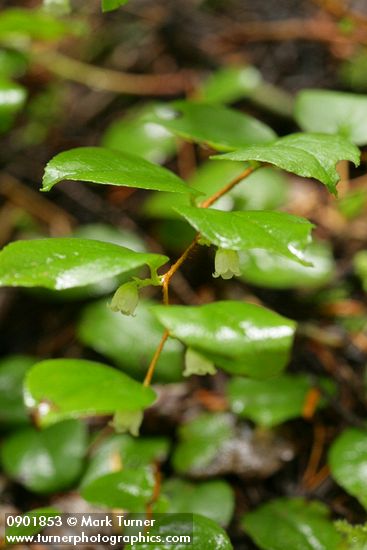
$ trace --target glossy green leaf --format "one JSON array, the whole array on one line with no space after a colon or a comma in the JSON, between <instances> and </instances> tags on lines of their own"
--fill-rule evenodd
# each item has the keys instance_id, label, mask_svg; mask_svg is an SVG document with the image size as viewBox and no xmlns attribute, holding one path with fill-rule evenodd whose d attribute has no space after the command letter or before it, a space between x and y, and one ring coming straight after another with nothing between
<instances>
[{"instance_id":1,"label":"glossy green leaf","mask_svg":"<svg viewBox=\"0 0 367 550\"><path fill-rule=\"evenodd\" d=\"M105 12L113 11L126 4L129 0L102 0L102 11Z\"/></svg>"},{"instance_id":2,"label":"glossy green leaf","mask_svg":"<svg viewBox=\"0 0 367 550\"><path fill-rule=\"evenodd\" d=\"M361 504L367 509L367 431L354 428L350 428L341 433L333 443L330 449L329 456L329 464L333 478L349 493L358 499Z\"/></svg>"},{"instance_id":3,"label":"glossy green leaf","mask_svg":"<svg viewBox=\"0 0 367 550\"><path fill-rule=\"evenodd\" d=\"M168 513L190 513L199 514L209 518L224 527L228 525L231 520L234 509L234 494L231 486L226 482L222 480L216 480L193 484L178 478L174 478L166 481L162 486L162 494L167 497L169 502Z\"/></svg>"},{"instance_id":4,"label":"glossy green leaf","mask_svg":"<svg viewBox=\"0 0 367 550\"><path fill-rule=\"evenodd\" d=\"M340 544L341 538L333 524L328 518L329 510L325 505L317 501L308 502L300 498L280 498L270 502L245 515L243 522L244 529L262 550L283 550L287 548L296 550L336 550Z\"/></svg>"},{"instance_id":5,"label":"glossy green leaf","mask_svg":"<svg viewBox=\"0 0 367 550\"><path fill-rule=\"evenodd\" d=\"M303 177L314 178L325 184L332 193L336 194L336 185L340 179L336 167L337 161L348 160L359 166L360 153L357 147L341 136L317 134L297 133L279 139L268 144L253 146L223 155L214 157L218 159L241 161L254 161L272 164L287 171Z\"/></svg>"},{"instance_id":6,"label":"glossy green leaf","mask_svg":"<svg viewBox=\"0 0 367 550\"><path fill-rule=\"evenodd\" d=\"M196 193L191 189L177 176L172 172L135 155L100 147L80 147L60 153L51 159L46 166L43 181L42 191L48 191L56 184L64 180L70 180L129 187L178 193Z\"/></svg>"},{"instance_id":7,"label":"glossy green leaf","mask_svg":"<svg viewBox=\"0 0 367 550\"><path fill-rule=\"evenodd\" d=\"M286 203L288 192L288 182L281 171L269 167L259 169L248 176L245 181L239 183L228 193L216 202L213 208L226 211L233 210L254 210L273 209L282 206ZM204 193L194 201L198 204L206 199L243 172L243 164L229 161L216 161L212 160L203 163L188 181L189 185ZM151 218L177 219L178 215L175 209L180 206L189 206L190 202L187 196L181 195L175 195L174 200L170 193L154 193L146 199L142 211Z\"/></svg>"},{"instance_id":8,"label":"glossy green leaf","mask_svg":"<svg viewBox=\"0 0 367 550\"><path fill-rule=\"evenodd\" d=\"M23 424L28 422L28 417L23 398L23 380L26 373L35 362L33 358L21 355L14 355L3 358L0 362L0 426Z\"/></svg>"},{"instance_id":9,"label":"glossy green leaf","mask_svg":"<svg viewBox=\"0 0 367 550\"><path fill-rule=\"evenodd\" d=\"M13 82L0 78L0 132L6 131L10 127L17 112L21 110L25 102L27 94L26 90L21 86Z\"/></svg>"},{"instance_id":10,"label":"glossy green leaf","mask_svg":"<svg viewBox=\"0 0 367 550\"><path fill-rule=\"evenodd\" d=\"M329 244L325 242L311 242L304 251L304 258L310 264L306 266L282 256L259 249L240 252L241 278L246 281L256 286L270 288L282 289L291 288L312 288L321 286L330 281L335 271L335 264Z\"/></svg>"},{"instance_id":11,"label":"glossy green leaf","mask_svg":"<svg viewBox=\"0 0 367 550\"><path fill-rule=\"evenodd\" d=\"M196 514L192 516L180 515L173 515L161 516L149 530L149 535L159 535L163 540L168 535L172 536L181 535L193 536L192 544L189 545L180 543L167 545L162 543L137 544L127 545L125 550L168 550L182 550L191 546L195 550L232 550L233 548L227 534L217 523L206 517Z\"/></svg>"},{"instance_id":12,"label":"glossy green leaf","mask_svg":"<svg viewBox=\"0 0 367 550\"><path fill-rule=\"evenodd\" d=\"M38 297L46 301L52 301L56 302L65 301L83 300L89 298L96 298L113 293L120 285L130 280L135 276L139 277L141 273L141 268L136 268L91 284L80 287L74 287L63 290L39 289L31 292L36 292ZM106 224L97 223L93 224L80 225L73 233L72 237L106 242L125 247L136 252L146 252L145 242L135 232Z\"/></svg>"},{"instance_id":13,"label":"glossy green leaf","mask_svg":"<svg viewBox=\"0 0 367 550\"><path fill-rule=\"evenodd\" d=\"M145 466L151 465L155 462L162 462L167 456L170 443L168 439L161 437L141 437L137 438L126 434L121 435L114 435L103 441L101 445L93 452L81 483L84 486L88 484L93 480L114 471L114 467L117 456L124 468L135 470Z\"/></svg>"},{"instance_id":14,"label":"glossy green leaf","mask_svg":"<svg viewBox=\"0 0 367 550\"><path fill-rule=\"evenodd\" d=\"M326 90L308 89L300 92L296 99L294 115L298 123L303 130L309 132L321 132L327 134L338 134L348 139L357 145L363 145L367 144L367 96L362 96L356 94Z\"/></svg>"},{"instance_id":15,"label":"glossy green leaf","mask_svg":"<svg viewBox=\"0 0 367 550\"><path fill-rule=\"evenodd\" d=\"M231 250L240 250L263 249L301 263L307 263L302 256L302 251L310 241L310 234L313 226L308 220L285 213L269 211L255 211L241 212L237 211L225 212L214 209L182 207L175 208L202 236L212 244L220 248Z\"/></svg>"},{"instance_id":16,"label":"glossy green leaf","mask_svg":"<svg viewBox=\"0 0 367 550\"><path fill-rule=\"evenodd\" d=\"M251 96L259 85L262 80L261 73L253 66L230 66L221 68L209 77L204 83L199 91L199 96L207 102L214 103L231 103L245 97Z\"/></svg>"},{"instance_id":17,"label":"glossy green leaf","mask_svg":"<svg viewBox=\"0 0 367 550\"><path fill-rule=\"evenodd\" d=\"M120 274L147 264L151 269L155 269L167 262L167 257L161 255L140 253L109 243L93 240L70 238L54 238L52 239L24 240L11 243L0 252L0 286L42 287L57 290L61 290L88 285Z\"/></svg>"},{"instance_id":18,"label":"glossy green leaf","mask_svg":"<svg viewBox=\"0 0 367 550\"><path fill-rule=\"evenodd\" d=\"M153 311L161 323L169 330L171 335L211 359L219 366L231 373L250 376L256 378L266 378L278 374L285 366L288 360L295 329L295 323L269 310L254 304L231 301L220 301L214 303L198 306L154 306Z\"/></svg>"},{"instance_id":19,"label":"glossy green leaf","mask_svg":"<svg viewBox=\"0 0 367 550\"><path fill-rule=\"evenodd\" d=\"M155 482L152 468L148 466L135 469L125 468L121 471L110 473L93 480L87 485L82 488L81 494L84 499L94 504L111 508L123 509L135 513L143 512L147 503L152 499Z\"/></svg>"},{"instance_id":20,"label":"glossy green leaf","mask_svg":"<svg viewBox=\"0 0 367 550\"><path fill-rule=\"evenodd\" d=\"M232 150L252 144L260 144L268 142L275 138L275 134L271 128L254 118L238 111L221 106L180 100L167 105L156 111L155 116L150 116L147 120L160 124L170 131L187 140L209 145L215 149L222 151Z\"/></svg>"},{"instance_id":21,"label":"glossy green leaf","mask_svg":"<svg viewBox=\"0 0 367 550\"><path fill-rule=\"evenodd\" d=\"M76 482L82 471L84 458L87 447L87 432L84 424L75 420L66 420L41 431L31 428L27 428L16 432L6 439L1 448L1 459L4 470L8 476L22 484L29 490L36 493L47 493L59 491L67 488Z\"/></svg>"},{"instance_id":22,"label":"glossy green leaf","mask_svg":"<svg viewBox=\"0 0 367 550\"><path fill-rule=\"evenodd\" d=\"M192 472L196 469L201 469L206 467L216 455L224 443L233 437L234 433L233 422L231 418L228 414L220 413L216 414L204 413L194 419L180 426L178 433L179 437L179 442L174 451L172 459L174 468L178 473Z\"/></svg>"},{"instance_id":23,"label":"glossy green leaf","mask_svg":"<svg viewBox=\"0 0 367 550\"><path fill-rule=\"evenodd\" d=\"M3 10L0 14L0 38L9 40L27 37L37 40L54 40L60 38L66 34L78 31L78 26L73 23L61 20L42 10L14 8Z\"/></svg>"},{"instance_id":24,"label":"glossy green leaf","mask_svg":"<svg viewBox=\"0 0 367 550\"><path fill-rule=\"evenodd\" d=\"M314 385L309 377L302 374L296 375L284 375L268 380L254 380L243 378L231 378L228 384L227 391L232 411L242 417L250 419L259 425L270 428L288 420L301 416L308 392ZM322 379L319 384L329 393L333 393L335 388L330 380L326 379ZM327 404L324 399L319 406Z\"/></svg>"},{"instance_id":25,"label":"glossy green leaf","mask_svg":"<svg viewBox=\"0 0 367 550\"><path fill-rule=\"evenodd\" d=\"M64 418L82 417L114 414L117 411L137 411L149 406L154 402L155 394L152 389L143 386L125 374L111 367L100 363L78 359L56 359L43 361L35 365L28 373L25 384L27 406L36 412L40 423L44 425L50 424Z\"/></svg>"},{"instance_id":26,"label":"glossy green leaf","mask_svg":"<svg viewBox=\"0 0 367 550\"><path fill-rule=\"evenodd\" d=\"M162 336L162 328L160 324L152 314L150 310L153 303L141 299L134 318L113 313L106 305L106 301L102 300L89 305L84 310L78 328L79 339L85 344L114 362L118 366L135 378L142 380L146 373L147 367ZM182 377L183 363L183 347L177 340L169 338L159 358L155 374L155 380L167 382L179 381Z\"/></svg>"},{"instance_id":27,"label":"glossy green leaf","mask_svg":"<svg viewBox=\"0 0 367 550\"><path fill-rule=\"evenodd\" d=\"M162 107L158 104L149 104L138 110L135 110L122 118L115 121L108 127L103 136L102 141L102 146L140 156L151 162L162 164L171 156L176 152L176 138L167 130L161 125L152 122L148 122L144 119Z\"/></svg>"},{"instance_id":28,"label":"glossy green leaf","mask_svg":"<svg viewBox=\"0 0 367 550\"><path fill-rule=\"evenodd\" d=\"M45 526L39 525L32 520L31 520L30 524L26 525L22 524L18 526L16 525L6 527L5 536L5 541L9 544L14 544L15 542L9 537L13 537L30 536L35 535L43 530ZM60 515L60 511L53 507L46 507L34 509L24 514L22 514L22 518L26 517L33 518L37 518L41 516L44 518L50 518Z\"/></svg>"}]
</instances>

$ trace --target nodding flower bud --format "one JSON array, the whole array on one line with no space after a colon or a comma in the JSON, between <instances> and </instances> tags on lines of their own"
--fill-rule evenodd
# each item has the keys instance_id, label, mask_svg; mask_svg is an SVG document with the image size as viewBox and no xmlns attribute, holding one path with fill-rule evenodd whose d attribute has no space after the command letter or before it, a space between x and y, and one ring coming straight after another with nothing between
<instances>
[{"instance_id":1,"label":"nodding flower bud","mask_svg":"<svg viewBox=\"0 0 367 550\"><path fill-rule=\"evenodd\" d=\"M208 374L213 375L216 373L216 369L213 363L208 359L202 355L190 348L187 348L185 356L185 369L183 375L186 377L193 375L198 375L202 376Z\"/></svg>"},{"instance_id":2,"label":"nodding flower bud","mask_svg":"<svg viewBox=\"0 0 367 550\"><path fill-rule=\"evenodd\" d=\"M120 312L126 315L134 315L135 310L138 304L139 299L138 286L136 282L132 281L124 284L117 289L115 293L109 306L112 311L116 312Z\"/></svg>"},{"instance_id":3,"label":"nodding flower bud","mask_svg":"<svg viewBox=\"0 0 367 550\"><path fill-rule=\"evenodd\" d=\"M237 276L241 275L240 269L238 252L234 250L230 250L218 248L216 252L215 259L215 271L213 274L214 278L221 277L224 279L231 279L234 275Z\"/></svg>"},{"instance_id":4,"label":"nodding flower bud","mask_svg":"<svg viewBox=\"0 0 367 550\"><path fill-rule=\"evenodd\" d=\"M116 432L121 433L125 433L127 432L134 436L139 436L139 432L143 419L144 415L142 409L137 411L120 411L116 412L113 418L112 425Z\"/></svg>"}]
</instances>

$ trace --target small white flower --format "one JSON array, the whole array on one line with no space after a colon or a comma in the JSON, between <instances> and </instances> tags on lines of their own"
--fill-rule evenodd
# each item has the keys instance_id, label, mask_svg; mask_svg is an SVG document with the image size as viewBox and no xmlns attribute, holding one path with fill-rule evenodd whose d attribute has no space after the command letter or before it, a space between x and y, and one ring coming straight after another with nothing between
<instances>
[{"instance_id":1,"label":"small white flower","mask_svg":"<svg viewBox=\"0 0 367 550\"><path fill-rule=\"evenodd\" d=\"M143 419L144 414L142 410L136 411L120 411L116 412L113 418L112 425L117 433L125 433L127 432L134 436L139 436L139 432Z\"/></svg>"},{"instance_id":2,"label":"small white flower","mask_svg":"<svg viewBox=\"0 0 367 550\"><path fill-rule=\"evenodd\" d=\"M231 279L234 275L238 276L241 274L239 262L239 256L237 251L218 248L216 252L215 259L215 271L213 274L214 278L221 277L224 279Z\"/></svg>"},{"instance_id":3,"label":"small white flower","mask_svg":"<svg viewBox=\"0 0 367 550\"><path fill-rule=\"evenodd\" d=\"M213 363L208 359L202 355L190 348L187 348L185 356L185 369L182 375L186 377L193 375L198 375L202 376L208 374L213 375L217 372L215 367Z\"/></svg>"},{"instance_id":4,"label":"small white flower","mask_svg":"<svg viewBox=\"0 0 367 550\"><path fill-rule=\"evenodd\" d=\"M116 291L109 306L112 311L116 312L120 312L126 315L134 315L135 310L138 304L139 298L138 287L136 282L128 282L119 287Z\"/></svg>"}]
</instances>

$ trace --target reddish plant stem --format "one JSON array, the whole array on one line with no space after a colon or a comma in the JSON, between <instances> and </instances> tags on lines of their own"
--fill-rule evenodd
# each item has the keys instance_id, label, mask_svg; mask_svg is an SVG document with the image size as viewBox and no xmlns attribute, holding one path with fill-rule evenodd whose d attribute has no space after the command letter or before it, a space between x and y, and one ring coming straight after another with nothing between
<instances>
[{"instance_id":1,"label":"reddish plant stem","mask_svg":"<svg viewBox=\"0 0 367 550\"><path fill-rule=\"evenodd\" d=\"M154 354L150 364L143 383L144 386L149 386L153 377L155 369L157 363L164 346L165 343L169 335L169 333L166 329L163 334L159 344Z\"/></svg>"},{"instance_id":2,"label":"reddish plant stem","mask_svg":"<svg viewBox=\"0 0 367 550\"><path fill-rule=\"evenodd\" d=\"M211 196L200 204L200 208L207 208L209 207L223 196L230 191L240 182L244 179L248 177L256 168L252 167L249 167L246 169L225 186Z\"/></svg>"}]
</instances>

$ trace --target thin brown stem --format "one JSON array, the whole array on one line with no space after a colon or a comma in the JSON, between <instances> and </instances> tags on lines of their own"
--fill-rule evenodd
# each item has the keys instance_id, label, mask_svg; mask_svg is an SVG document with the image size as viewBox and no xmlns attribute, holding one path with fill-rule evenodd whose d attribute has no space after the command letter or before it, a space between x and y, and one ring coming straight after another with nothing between
<instances>
[{"instance_id":1,"label":"thin brown stem","mask_svg":"<svg viewBox=\"0 0 367 550\"><path fill-rule=\"evenodd\" d=\"M312 448L308 463L302 479L302 485L307 488L310 483L312 484L313 480L317 473L318 468L321 460L324 447L325 443L326 433L325 427L321 425L315 425L314 428L314 436Z\"/></svg>"},{"instance_id":2,"label":"thin brown stem","mask_svg":"<svg viewBox=\"0 0 367 550\"><path fill-rule=\"evenodd\" d=\"M145 377L143 384L145 386L149 386L153 377L154 371L159 358L169 334L168 330L165 330L163 334L159 344L155 352Z\"/></svg>"},{"instance_id":3,"label":"thin brown stem","mask_svg":"<svg viewBox=\"0 0 367 550\"><path fill-rule=\"evenodd\" d=\"M169 303L169 286L172 278L180 267L185 261L198 243L200 238L200 234L197 234L193 240L177 260L162 277L163 297L163 303L167 306ZM200 204L200 208L207 208L232 189L236 185L251 174L256 168L254 167L248 167L235 178L225 186ZM157 362L162 351L165 343L169 335L169 331L165 329L160 342L155 352L148 369L144 382L144 386L149 386L153 377Z\"/></svg>"},{"instance_id":4,"label":"thin brown stem","mask_svg":"<svg viewBox=\"0 0 367 550\"><path fill-rule=\"evenodd\" d=\"M178 259L162 277L163 291L163 301L165 305L169 305L169 285L172 278L177 271L184 262L195 247L199 240L200 236L198 233L189 245Z\"/></svg>"},{"instance_id":5,"label":"thin brown stem","mask_svg":"<svg viewBox=\"0 0 367 550\"><path fill-rule=\"evenodd\" d=\"M207 208L211 206L215 202L220 199L220 198L231 190L240 182L251 174L255 169L254 167L249 167L235 178L229 183L200 204L200 208Z\"/></svg>"}]
</instances>

